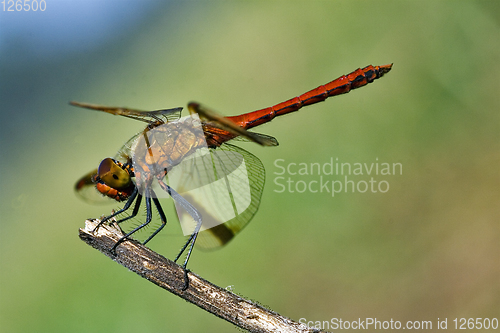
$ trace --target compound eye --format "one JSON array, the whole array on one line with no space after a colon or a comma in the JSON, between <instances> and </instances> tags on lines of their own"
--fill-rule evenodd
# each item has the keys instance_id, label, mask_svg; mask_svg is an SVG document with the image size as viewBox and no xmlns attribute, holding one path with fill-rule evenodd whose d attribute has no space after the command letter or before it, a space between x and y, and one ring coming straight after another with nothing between
<instances>
[{"instance_id":1,"label":"compound eye","mask_svg":"<svg viewBox=\"0 0 500 333\"><path fill-rule=\"evenodd\" d=\"M131 180L129 173L122 169L113 159L109 158L105 158L100 164L98 170L98 176L104 183L112 188L119 190L127 188L130 184Z\"/></svg>"}]
</instances>

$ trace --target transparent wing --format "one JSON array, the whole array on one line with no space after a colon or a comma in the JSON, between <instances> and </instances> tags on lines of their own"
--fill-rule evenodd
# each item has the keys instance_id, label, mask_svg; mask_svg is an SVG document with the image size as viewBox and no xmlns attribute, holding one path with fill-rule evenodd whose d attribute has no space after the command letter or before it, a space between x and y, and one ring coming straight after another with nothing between
<instances>
[{"instance_id":1,"label":"transparent wing","mask_svg":"<svg viewBox=\"0 0 500 333\"><path fill-rule=\"evenodd\" d=\"M247 180L242 178L236 178L233 182L233 196L238 194L239 191L250 190L249 197L250 201L248 207L230 220L224 223L202 232L198 235L198 247L205 249L212 249L217 248L226 244L249 223L259 208L265 181L265 170L263 164L256 156L241 148L230 144L223 144L219 149L223 152L235 152L239 154L243 157ZM245 188L248 180L249 189ZM233 165L230 167L234 168L237 166ZM244 197L248 196L245 193Z\"/></svg>"},{"instance_id":2,"label":"transparent wing","mask_svg":"<svg viewBox=\"0 0 500 333\"><path fill-rule=\"evenodd\" d=\"M265 170L260 160L252 154L242 148L228 144L224 144L216 149L209 149L207 154L200 156L193 156L177 166L168 175L169 184L202 215L203 222L202 229L197 240L197 246L204 249L214 249L226 244L249 223L257 211L260 204L265 178ZM195 226L194 222L189 215L182 213L182 207L176 204L177 212L184 232L187 236L190 232L189 223L193 223L192 230Z\"/></svg>"},{"instance_id":3,"label":"transparent wing","mask_svg":"<svg viewBox=\"0 0 500 333\"><path fill-rule=\"evenodd\" d=\"M277 146L278 144L277 140L273 137L248 131L245 129L239 126L230 120L220 115L216 112L206 107L194 102L188 104L188 108L191 114L196 113L205 122L205 126L209 131L211 127L230 133L234 137L240 136L245 138L249 141L257 143L263 146Z\"/></svg>"},{"instance_id":4,"label":"transparent wing","mask_svg":"<svg viewBox=\"0 0 500 333\"><path fill-rule=\"evenodd\" d=\"M93 104L77 102L73 101L69 103L74 106L75 106L108 113L115 115L118 115L148 123L163 122L167 122L176 120L180 118L182 107L167 109L151 111L145 111L121 107L112 107Z\"/></svg>"},{"instance_id":5,"label":"transparent wing","mask_svg":"<svg viewBox=\"0 0 500 333\"><path fill-rule=\"evenodd\" d=\"M179 119L182 111L182 107L168 109L149 111L145 111L121 107L112 107L86 103L82 103L73 101L69 103L74 106L75 106L122 116L151 124L153 123L158 124L172 122ZM122 146L113 158L123 163L129 162L131 155L131 148L136 139L144 133L141 131L132 137Z\"/></svg>"},{"instance_id":6,"label":"transparent wing","mask_svg":"<svg viewBox=\"0 0 500 333\"><path fill-rule=\"evenodd\" d=\"M97 168L82 177L77 181L74 187L75 193L83 200L89 203L94 204L108 204L113 201L113 200L108 197L104 196L96 190L94 182L93 184L92 178L97 172Z\"/></svg>"},{"instance_id":7,"label":"transparent wing","mask_svg":"<svg viewBox=\"0 0 500 333\"><path fill-rule=\"evenodd\" d=\"M130 138L118 151L113 158L118 161L123 162L121 163L126 163L131 161L131 159L133 147L138 137L142 136L144 132L140 131Z\"/></svg>"},{"instance_id":8,"label":"transparent wing","mask_svg":"<svg viewBox=\"0 0 500 333\"><path fill-rule=\"evenodd\" d=\"M261 137L261 139L269 142L273 142L274 143L268 145L272 146L278 146L279 144L276 138L273 137L268 135L254 132L250 132L255 136ZM250 142L254 142L248 138L243 136L238 136L230 140L233 140L231 141Z\"/></svg>"}]
</instances>

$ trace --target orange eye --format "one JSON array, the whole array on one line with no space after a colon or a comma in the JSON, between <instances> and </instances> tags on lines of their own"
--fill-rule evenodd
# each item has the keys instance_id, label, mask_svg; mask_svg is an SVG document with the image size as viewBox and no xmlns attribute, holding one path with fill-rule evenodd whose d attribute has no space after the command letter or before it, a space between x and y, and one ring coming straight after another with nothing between
<instances>
[{"instance_id":1,"label":"orange eye","mask_svg":"<svg viewBox=\"0 0 500 333\"><path fill-rule=\"evenodd\" d=\"M115 189L119 190L127 188L130 184L131 180L129 173L124 170L110 158L105 158L100 164L98 170L98 175L101 180L107 185Z\"/></svg>"}]
</instances>

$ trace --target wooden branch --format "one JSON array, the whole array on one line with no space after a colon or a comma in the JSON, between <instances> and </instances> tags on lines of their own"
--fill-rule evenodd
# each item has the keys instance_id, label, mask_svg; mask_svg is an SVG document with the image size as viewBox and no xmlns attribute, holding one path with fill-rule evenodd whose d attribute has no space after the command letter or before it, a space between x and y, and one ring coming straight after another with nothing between
<instances>
[{"instance_id":1,"label":"wooden branch","mask_svg":"<svg viewBox=\"0 0 500 333\"><path fill-rule=\"evenodd\" d=\"M95 233L91 233L99 221L86 220L85 229L80 229L79 236L83 241L102 252L116 262L162 288L243 329L253 332L322 332L314 329L309 329L305 326L280 315L253 302L245 299L225 289L219 287L188 271L187 276L184 268L156 253L134 240L125 241L116 248L116 255L111 252L112 247L123 234L118 226L108 225L103 225Z\"/></svg>"}]
</instances>

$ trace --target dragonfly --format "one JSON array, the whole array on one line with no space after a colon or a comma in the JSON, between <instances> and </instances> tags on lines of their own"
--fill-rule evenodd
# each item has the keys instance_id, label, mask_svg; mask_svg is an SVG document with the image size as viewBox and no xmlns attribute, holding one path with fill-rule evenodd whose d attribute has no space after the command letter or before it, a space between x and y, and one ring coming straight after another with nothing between
<instances>
[{"instance_id":1,"label":"dragonfly","mask_svg":"<svg viewBox=\"0 0 500 333\"><path fill-rule=\"evenodd\" d=\"M273 137L248 130L273 120L276 117L297 111L304 107L367 85L390 71L393 64L379 66L366 66L286 101L266 108L234 116L222 116L207 107L195 102L188 103L187 108L191 116L181 118L182 108L146 111L120 107L111 107L70 101L71 105L121 116L146 123L145 128L127 141L114 157L108 157L102 160L97 168L80 178L75 185L76 192L85 200L96 194L120 202L124 202L124 207L101 219L94 231L104 223L114 221L118 224L136 217L143 202L146 207L146 218L142 223L121 237L112 248L113 254L121 243L131 238L135 233L149 225L153 218L153 209L158 213L161 223L142 244L147 243L165 227L167 221L160 199L162 195L173 198L179 219L185 221L187 239L174 261L177 262L185 253L185 259L182 266L185 270L196 241L200 248L213 249L226 245L253 219L260 205L265 179L265 169L258 157L233 143L237 141L250 141L263 146L278 146L278 141ZM116 216L129 214L117 221Z\"/></svg>"}]
</instances>

